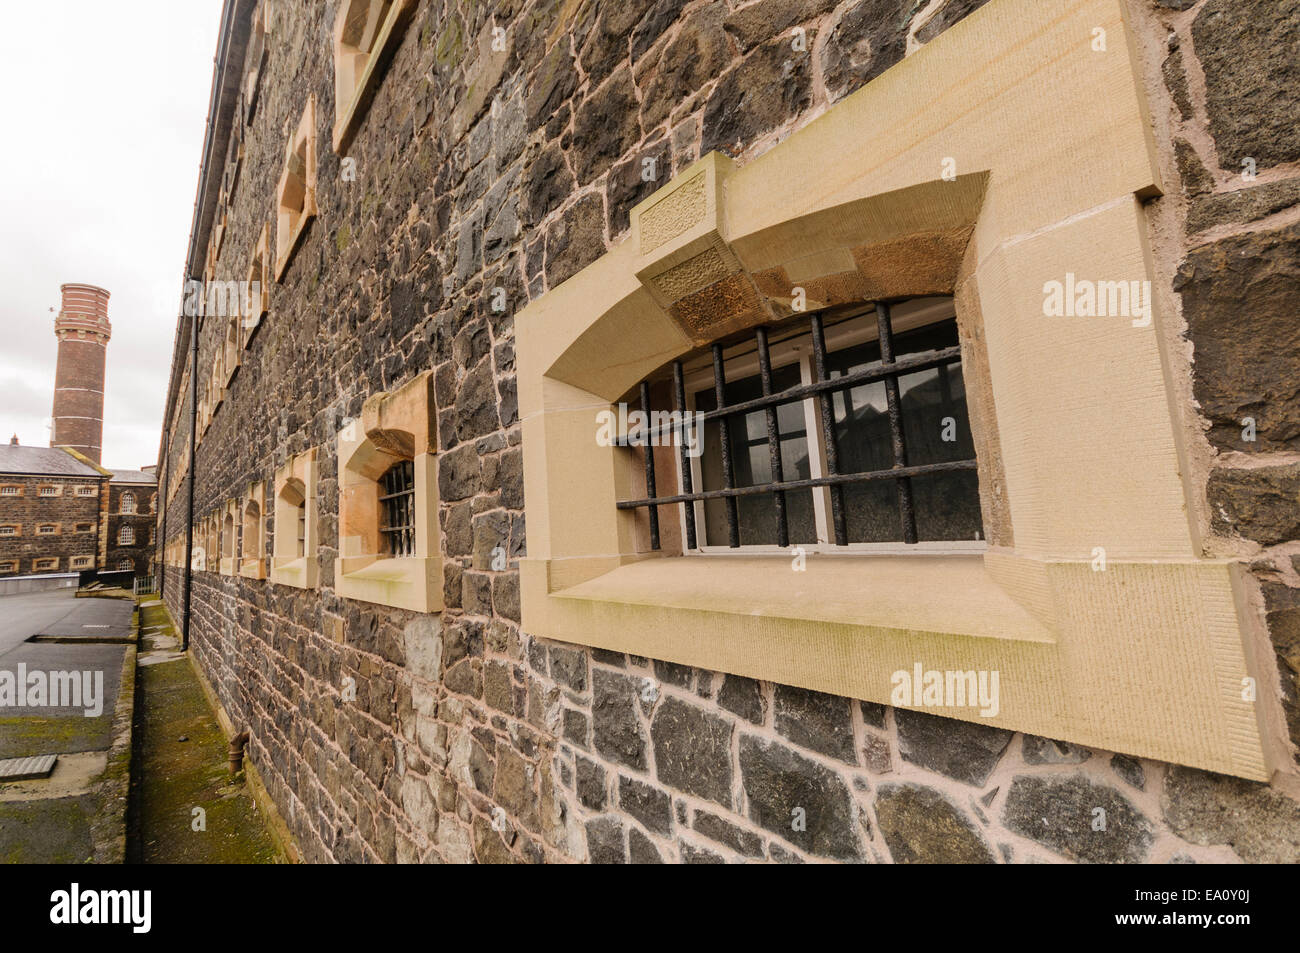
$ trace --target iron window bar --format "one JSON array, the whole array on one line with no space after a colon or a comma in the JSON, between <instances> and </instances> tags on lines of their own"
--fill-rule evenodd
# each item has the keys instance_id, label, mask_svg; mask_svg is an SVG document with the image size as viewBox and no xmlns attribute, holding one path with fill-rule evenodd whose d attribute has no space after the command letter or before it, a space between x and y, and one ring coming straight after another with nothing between
<instances>
[{"instance_id":1,"label":"iron window bar","mask_svg":"<svg viewBox=\"0 0 1300 953\"><path fill-rule=\"evenodd\" d=\"M831 520L836 546L847 546L847 528L842 489L846 486L890 479L895 483L903 541L909 544L918 542L911 480L916 477L977 469L976 459L909 465L902 418L899 377L938 367L945 393L948 389L947 366L962 359L960 345L898 358L894 355L891 309L888 302L876 303L880 360L858 371L829 378L822 315L809 315L816 380L772 393L771 363L767 328L759 327L755 333L763 396L727 405L722 344L711 346L716 409L696 415L697 426L714 420L718 422L723 489L694 491L687 454L682 453L686 410L683 364L680 360L672 362L674 401L679 419L666 427L651 427L648 379L640 384L641 405L648 425L635 435L645 454L646 497L616 503L618 510L648 509L652 550L660 550L658 507L679 504L684 506L687 550L696 548L695 503L713 499L725 500L729 548L740 548L737 498L772 494L776 511L779 546L789 546L786 495L790 491L827 487L831 498ZM885 383L893 465L886 469L841 474L831 396L878 380ZM820 404L819 419L826 475L796 480L783 480L776 408L812 398ZM756 411L765 411L773 480L742 487L735 486L731 454L729 419ZM656 494L653 449L658 437L670 431L676 432L682 475L682 493L661 497ZM618 445L626 446L632 442L630 433Z\"/></svg>"},{"instance_id":2,"label":"iron window bar","mask_svg":"<svg viewBox=\"0 0 1300 953\"><path fill-rule=\"evenodd\" d=\"M379 532L386 542L387 553L395 557L415 556L414 497L415 493L413 461L406 460L394 465L382 476L382 488L384 492L378 498L387 525L381 526Z\"/></svg>"}]
</instances>

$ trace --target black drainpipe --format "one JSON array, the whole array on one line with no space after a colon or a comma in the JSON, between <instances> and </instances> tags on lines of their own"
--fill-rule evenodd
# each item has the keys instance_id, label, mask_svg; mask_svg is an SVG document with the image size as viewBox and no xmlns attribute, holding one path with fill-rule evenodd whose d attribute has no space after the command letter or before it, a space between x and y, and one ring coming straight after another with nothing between
<instances>
[{"instance_id":1,"label":"black drainpipe","mask_svg":"<svg viewBox=\"0 0 1300 953\"><path fill-rule=\"evenodd\" d=\"M187 496L185 579L182 638L182 651L188 651L190 635L193 545L195 467L197 436L197 382L199 343L198 333L199 327L198 308L194 307L191 321L190 402L190 444L188 458L188 481Z\"/></svg>"}]
</instances>

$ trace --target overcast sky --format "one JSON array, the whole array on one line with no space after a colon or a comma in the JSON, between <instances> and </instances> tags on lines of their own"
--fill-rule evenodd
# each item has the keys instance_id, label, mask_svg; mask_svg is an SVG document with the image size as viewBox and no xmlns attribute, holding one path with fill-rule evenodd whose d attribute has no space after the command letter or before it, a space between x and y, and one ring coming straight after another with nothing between
<instances>
[{"instance_id":1,"label":"overcast sky","mask_svg":"<svg viewBox=\"0 0 1300 953\"><path fill-rule=\"evenodd\" d=\"M174 332L202 144L222 0L62 0L29 4L3 0L5 33L11 40L0 60L0 127L6 132L0 150L0 434L5 442L16 432L22 445L48 446L57 341L52 330L62 282L84 282L109 289L112 333L107 360L103 465L133 469L156 462Z\"/></svg>"}]
</instances>

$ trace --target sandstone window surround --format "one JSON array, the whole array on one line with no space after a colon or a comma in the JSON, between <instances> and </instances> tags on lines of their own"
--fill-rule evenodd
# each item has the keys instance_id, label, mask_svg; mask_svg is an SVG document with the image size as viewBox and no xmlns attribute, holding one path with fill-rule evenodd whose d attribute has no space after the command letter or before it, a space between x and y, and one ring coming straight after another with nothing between
<instances>
[{"instance_id":1,"label":"sandstone window surround","mask_svg":"<svg viewBox=\"0 0 1300 953\"><path fill-rule=\"evenodd\" d=\"M242 321L239 313L238 296L236 296L236 304L230 308L230 313L224 317L224 345L221 356L223 368L220 379L220 385L223 391L229 388L232 380L241 363L242 341Z\"/></svg>"},{"instance_id":2,"label":"sandstone window surround","mask_svg":"<svg viewBox=\"0 0 1300 953\"><path fill-rule=\"evenodd\" d=\"M88 555L71 557L70 568L76 569L89 568L93 565L93 557Z\"/></svg>"},{"instance_id":3,"label":"sandstone window surround","mask_svg":"<svg viewBox=\"0 0 1300 953\"><path fill-rule=\"evenodd\" d=\"M43 485L38 488L38 498L54 498L62 496L62 487L57 485Z\"/></svg>"},{"instance_id":4,"label":"sandstone window surround","mask_svg":"<svg viewBox=\"0 0 1300 953\"><path fill-rule=\"evenodd\" d=\"M126 525L120 527L117 536L117 544L120 546L131 546L135 544L135 532L133 527Z\"/></svg>"},{"instance_id":5,"label":"sandstone window surround","mask_svg":"<svg viewBox=\"0 0 1300 953\"><path fill-rule=\"evenodd\" d=\"M372 395L365 401L360 418L349 422L338 434L339 544L335 588L339 596L423 612L442 611L442 566L438 526L436 405L434 400L432 372L425 371L395 391ZM395 464L410 460L414 473L414 553L406 556L393 555L387 548L383 533L382 478Z\"/></svg>"},{"instance_id":6,"label":"sandstone window surround","mask_svg":"<svg viewBox=\"0 0 1300 953\"><path fill-rule=\"evenodd\" d=\"M33 561L33 571L50 571L59 569L59 558L40 558Z\"/></svg>"},{"instance_id":7,"label":"sandstone window surround","mask_svg":"<svg viewBox=\"0 0 1300 953\"><path fill-rule=\"evenodd\" d=\"M242 517L241 556L239 574L247 578L258 579L266 579L265 538L265 483L260 481L250 485L242 503Z\"/></svg>"},{"instance_id":8,"label":"sandstone window surround","mask_svg":"<svg viewBox=\"0 0 1300 953\"><path fill-rule=\"evenodd\" d=\"M23 496L23 486L19 484L5 484L0 486L0 497L5 497L14 498Z\"/></svg>"},{"instance_id":9,"label":"sandstone window surround","mask_svg":"<svg viewBox=\"0 0 1300 953\"><path fill-rule=\"evenodd\" d=\"M36 530L37 535L41 536L60 535L60 524L56 523L42 523L37 525Z\"/></svg>"},{"instance_id":10,"label":"sandstone window surround","mask_svg":"<svg viewBox=\"0 0 1300 953\"><path fill-rule=\"evenodd\" d=\"M240 509L238 501L233 499L226 502L220 513L220 552L219 571L221 575L233 575L237 574L238 533L240 522Z\"/></svg>"},{"instance_id":11,"label":"sandstone window surround","mask_svg":"<svg viewBox=\"0 0 1300 953\"><path fill-rule=\"evenodd\" d=\"M242 119L246 123L252 123L259 100L261 79L269 53L268 37L271 24L271 0L264 0L252 14L251 30L247 60L248 66L244 78L243 99L245 106Z\"/></svg>"},{"instance_id":12,"label":"sandstone window surround","mask_svg":"<svg viewBox=\"0 0 1300 953\"><path fill-rule=\"evenodd\" d=\"M305 589L315 589L319 581L317 494L317 451L313 448L292 457L276 471L274 482L274 521L273 554L270 578L275 583Z\"/></svg>"},{"instance_id":13,"label":"sandstone window surround","mask_svg":"<svg viewBox=\"0 0 1300 953\"><path fill-rule=\"evenodd\" d=\"M1155 281L1141 203L1162 190L1135 55L1120 0L1083 0L1047 14L1035 0L993 0L743 168L714 153L695 163L632 211L629 237L571 279L530 303L516 318L529 554L520 561L523 629L532 634L890 704L897 671L999 672L1000 711L985 719L969 705L925 706L932 713L1265 781L1286 759L1273 740L1284 738L1261 619L1247 606L1242 565L1201 556L1174 394L1183 365L1166 368L1159 297L1146 316L1048 318L1043 289L1071 274L1109 281ZM624 399L639 380L704 343L790 315L796 287L805 290L808 308L934 294L955 296L987 544L983 554L809 554L802 572L783 556L650 553L643 517L615 508L639 487L640 454L596 442L596 415ZM1096 29L1107 31L1107 52L1091 48ZM1260 686L1257 702L1244 697L1244 678Z\"/></svg>"},{"instance_id":14,"label":"sandstone window surround","mask_svg":"<svg viewBox=\"0 0 1300 953\"><path fill-rule=\"evenodd\" d=\"M317 213L315 192L317 167L316 150L315 97L313 93L308 99L298 126L287 143L284 168L277 189L278 210L277 215L275 279L281 280L292 256L309 223Z\"/></svg>"},{"instance_id":15,"label":"sandstone window surround","mask_svg":"<svg viewBox=\"0 0 1300 953\"><path fill-rule=\"evenodd\" d=\"M270 227L268 222L264 227L254 248L248 276L249 299L251 306L243 317L243 347L247 348L269 309L270 286L271 284L269 255Z\"/></svg>"},{"instance_id":16,"label":"sandstone window surround","mask_svg":"<svg viewBox=\"0 0 1300 953\"><path fill-rule=\"evenodd\" d=\"M0 573L10 573L17 572L19 568L19 562L16 560L10 560L6 561L0 561Z\"/></svg>"},{"instance_id":17,"label":"sandstone window surround","mask_svg":"<svg viewBox=\"0 0 1300 953\"><path fill-rule=\"evenodd\" d=\"M130 491L125 491L121 496L119 502L119 511L124 514L134 514L136 511L136 496Z\"/></svg>"},{"instance_id":18,"label":"sandstone window surround","mask_svg":"<svg viewBox=\"0 0 1300 953\"><path fill-rule=\"evenodd\" d=\"M415 0L343 0L336 16L333 34L336 115L333 133L333 150L342 154L363 118L388 58L396 47L417 5Z\"/></svg>"},{"instance_id":19,"label":"sandstone window surround","mask_svg":"<svg viewBox=\"0 0 1300 953\"><path fill-rule=\"evenodd\" d=\"M21 530L21 524L0 524L0 537L19 537L22 535Z\"/></svg>"}]
</instances>

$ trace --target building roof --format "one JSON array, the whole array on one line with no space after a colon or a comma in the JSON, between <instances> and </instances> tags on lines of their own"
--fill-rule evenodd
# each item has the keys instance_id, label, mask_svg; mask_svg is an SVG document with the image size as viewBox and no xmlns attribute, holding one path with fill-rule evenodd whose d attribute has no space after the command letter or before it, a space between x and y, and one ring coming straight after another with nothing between
<instances>
[{"instance_id":1,"label":"building roof","mask_svg":"<svg viewBox=\"0 0 1300 953\"><path fill-rule=\"evenodd\" d=\"M31 447L10 443L0 445L0 473L11 474L87 477L99 478L104 475L91 466L81 462L69 453L58 448Z\"/></svg>"},{"instance_id":2,"label":"building roof","mask_svg":"<svg viewBox=\"0 0 1300 953\"><path fill-rule=\"evenodd\" d=\"M141 470L121 469L108 468L111 474L110 483L117 484L123 483L156 485L157 477L152 473Z\"/></svg>"}]
</instances>

